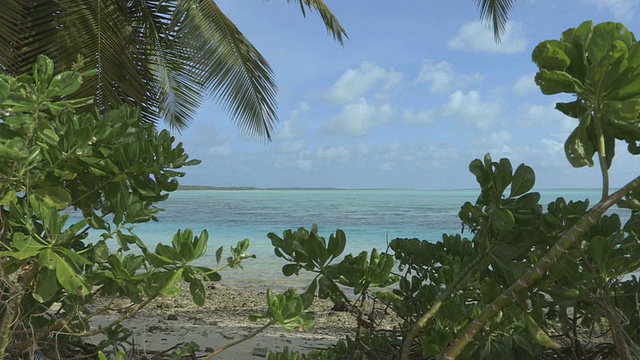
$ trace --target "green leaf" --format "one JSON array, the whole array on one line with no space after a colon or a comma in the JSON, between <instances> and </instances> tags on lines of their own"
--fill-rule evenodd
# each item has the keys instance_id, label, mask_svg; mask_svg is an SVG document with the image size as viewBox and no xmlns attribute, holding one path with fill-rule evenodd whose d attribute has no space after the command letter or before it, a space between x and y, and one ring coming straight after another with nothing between
<instances>
[{"instance_id":1,"label":"green leaf","mask_svg":"<svg viewBox=\"0 0 640 360\"><path fill-rule=\"evenodd\" d=\"M33 296L35 300L41 303L46 302L53 298L56 293L58 289L58 283L56 280L56 272L48 269L49 268L45 267L39 270L36 285L34 289Z\"/></svg>"},{"instance_id":2,"label":"green leaf","mask_svg":"<svg viewBox=\"0 0 640 360\"><path fill-rule=\"evenodd\" d=\"M193 260L198 259L204 255L206 253L208 240L208 232L204 229L199 236L194 238L193 253Z\"/></svg>"},{"instance_id":3,"label":"green leaf","mask_svg":"<svg viewBox=\"0 0 640 360\"><path fill-rule=\"evenodd\" d=\"M217 264L219 264L221 260L223 251L223 247L222 246L218 248L215 253L216 263Z\"/></svg>"},{"instance_id":4,"label":"green leaf","mask_svg":"<svg viewBox=\"0 0 640 360\"><path fill-rule=\"evenodd\" d=\"M59 210L63 210L69 207L69 205L72 201L71 195L67 189L60 187L48 187L46 188L39 188L32 191L32 192L38 199Z\"/></svg>"},{"instance_id":5,"label":"green leaf","mask_svg":"<svg viewBox=\"0 0 640 360\"><path fill-rule=\"evenodd\" d=\"M539 68L551 71L555 70L558 71L565 71L571 62L570 58L566 53L567 51L571 51L575 52L569 45L563 42L555 40L550 40L539 43L534 50L532 56L533 61Z\"/></svg>"},{"instance_id":6,"label":"green leaf","mask_svg":"<svg viewBox=\"0 0 640 360\"><path fill-rule=\"evenodd\" d=\"M182 291L182 280L183 268L173 271L167 271L167 274L165 275L166 281L163 285L161 292L164 295L172 297L178 296Z\"/></svg>"},{"instance_id":7,"label":"green leaf","mask_svg":"<svg viewBox=\"0 0 640 360\"><path fill-rule=\"evenodd\" d=\"M522 164L519 165L514 174L509 197L514 197L519 196L526 193L532 189L535 183L535 173L533 169L526 165Z\"/></svg>"},{"instance_id":8,"label":"green leaf","mask_svg":"<svg viewBox=\"0 0 640 360\"><path fill-rule=\"evenodd\" d=\"M583 86L580 81L574 78L568 73L560 71L549 71L545 69L541 69L535 76L535 82L540 88L543 94L550 95L561 93L569 93L574 94L580 92Z\"/></svg>"},{"instance_id":9,"label":"green leaf","mask_svg":"<svg viewBox=\"0 0 640 360\"><path fill-rule=\"evenodd\" d=\"M199 280L195 279L190 282L190 293L192 297L194 304L199 307L203 306L205 301L206 295L206 290L204 284Z\"/></svg>"},{"instance_id":10,"label":"green leaf","mask_svg":"<svg viewBox=\"0 0 640 360\"><path fill-rule=\"evenodd\" d=\"M8 82L4 79L1 76L0 79L0 98L5 98L9 96L10 92L10 86Z\"/></svg>"},{"instance_id":11,"label":"green leaf","mask_svg":"<svg viewBox=\"0 0 640 360\"><path fill-rule=\"evenodd\" d=\"M75 92L79 89L82 84L82 77L80 73L73 71L67 71L56 75L51 81L45 95L50 98L52 97L63 96L71 94Z\"/></svg>"},{"instance_id":12,"label":"green leaf","mask_svg":"<svg viewBox=\"0 0 640 360\"><path fill-rule=\"evenodd\" d=\"M27 158L27 155L23 153L12 148L7 147L1 144L0 145L0 159L6 159L12 161L16 161L23 160Z\"/></svg>"},{"instance_id":13,"label":"green leaf","mask_svg":"<svg viewBox=\"0 0 640 360\"><path fill-rule=\"evenodd\" d=\"M607 271L606 266L606 261L609 257L611 251L608 240L603 236L595 236L589 241L588 246L589 254L594 260L596 264L600 269L601 273L606 274Z\"/></svg>"},{"instance_id":14,"label":"green leaf","mask_svg":"<svg viewBox=\"0 0 640 360\"><path fill-rule=\"evenodd\" d=\"M575 101L566 103L558 102L555 107L558 110L570 117L578 119L587 110L581 101L577 100Z\"/></svg>"},{"instance_id":15,"label":"green leaf","mask_svg":"<svg viewBox=\"0 0 640 360\"><path fill-rule=\"evenodd\" d=\"M595 153L595 149L589 139L584 126L577 126L565 142L565 154L571 165L577 168L587 166L593 166L593 162L592 158Z\"/></svg>"},{"instance_id":16,"label":"green leaf","mask_svg":"<svg viewBox=\"0 0 640 360\"><path fill-rule=\"evenodd\" d=\"M331 234L329 240L328 247L328 251L332 258L335 258L341 255L346 245L346 237L345 233L341 230L337 228L335 235Z\"/></svg>"},{"instance_id":17,"label":"green leaf","mask_svg":"<svg viewBox=\"0 0 640 360\"><path fill-rule=\"evenodd\" d=\"M491 215L491 220L492 224L496 230L501 231L507 231L511 229L515 226L515 219L512 212L505 208L497 208Z\"/></svg>"},{"instance_id":18,"label":"green leaf","mask_svg":"<svg viewBox=\"0 0 640 360\"><path fill-rule=\"evenodd\" d=\"M40 252L38 256L38 263L40 267L43 267L53 271L54 270L56 269L57 263L57 256L51 248L46 248Z\"/></svg>"},{"instance_id":19,"label":"green leaf","mask_svg":"<svg viewBox=\"0 0 640 360\"><path fill-rule=\"evenodd\" d=\"M78 272L76 268L68 263L66 260L54 253L53 257L55 260L55 266L56 276L61 286L70 293L81 296L89 295L89 290L82 274Z\"/></svg>"},{"instance_id":20,"label":"green leaf","mask_svg":"<svg viewBox=\"0 0 640 360\"><path fill-rule=\"evenodd\" d=\"M282 267L282 271L283 275L288 277L294 274L298 275L298 272L300 268L300 265L296 264L287 264Z\"/></svg>"}]
</instances>

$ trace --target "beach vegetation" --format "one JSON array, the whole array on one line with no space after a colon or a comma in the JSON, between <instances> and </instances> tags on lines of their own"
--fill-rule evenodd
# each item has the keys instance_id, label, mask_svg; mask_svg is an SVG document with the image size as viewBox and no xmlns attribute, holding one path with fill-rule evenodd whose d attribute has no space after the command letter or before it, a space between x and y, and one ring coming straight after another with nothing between
<instances>
[{"instance_id":1,"label":"beach vegetation","mask_svg":"<svg viewBox=\"0 0 640 360\"><path fill-rule=\"evenodd\" d=\"M98 70L95 76L87 77L77 90L77 97L93 99L100 114L124 104L140 108L141 119L147 123L163 120L176 130L185 129L194 117L203 100L208 97L215 98L242 130L254 136L264 139L270 138L277 119L276 93L277 89L272 68L264 57L225 14L215 1L180 0L152 1L71 0L27 1L8 0L3 2L0 20L0 73L13 76L28 74L39 53L55 59L58 69L70 70L79 54L83 56L87 67ZM322 0L289 0L298 6L305 17L308 12L318 12L329 34L341 44L347 35L338 20Z\"/></svg>"},{"instance_id":2,"label":"beach vegetation","mask_svg":"<svg viewBox=\"0 0 640 360\"><path fill-rule=\"evenodd\" d=\"M152 250L134 232L135 223L157 221L158 203L167 199L169 193L177 189L183 168L198 164L199 160L190 160L183 148L166 130L158 131L154 126L143 122L139 108L120 106L101 113L92 105L93 97L75 97L86 77L95 76L80 57L69 71L55 72L52 60L40 55L30 73L15 77L0 74L0 266L0 358L32 358L35 350L51 356L61 353L73 358L79 348L82 355L97 355L100 350L124 351L131 334L121 323L138 312L159 296L177 296L187 287L195 304L202 305L205 300L205 284L220 280L221 269L240 267L242 261L253 256L247 253L249 241L244 239L230 249L230 257L222 260L223 248L216 250L217 267L210 268L194 264L208 251L208 233L204 229L198 236L190 230L178 230L168 245L159 244ZM113 321L99 328L92 327L89 320L109 309L122 314ZM85 339L101 333L105 338L90 354L86 354Z\"/></svg>"},{"instance_id":3,"label":"beach vegetation","mask_svg":"<svg viewBox=\"0 0 640 360\"><path fill-rule=\"evenodd\" d=\"M322 281L326 290L317 292L318 297L328 297L337 304L344 301L357 309L356 335L347 337L328 351L299 354L288 350L269 354L270 359L505 359L640 359L640 284L637 274L640 269L640 176L613 192L609 191L609 168L614 160L616 140L625 141L630 154L640 154L640 46L632 33L621 24L610 22L595 25L588 21L564 32L559 40L544 41L535 48L532 57L539 69L535 79L543 94L567 93L575 96L574 101L557 103L556 108L579 122L566 141L564 150L571 167L593 166L595 156L602 176L602 196L593 207L589 201L566 201L562 196L547 204L540 204L540 194L534 190L536 172L524 163L514 169L509 159L494 160L489 154L470 163L469 170L481 188L478 198L461 206L459 216L463 229L461 234L444 234L441 240L393 239L384 253L378 254L374 248L368 262L366 252L358 256L347 255L339 262L326 242L317 235L317 228L285 231L283 238L270 234L277 255L288 261L281 271L288 277L304 269L318 274L306 292ZM382 302L400 321L392 331L377 331L374 326L361 326L364 296L353 302L343 289L353 289L354 296L366 293L372 285L383 287L393 285L390 291L374 291L365 299ZM329 239L346 238L340 229ZM614 206L621 208L617 213L605 213Z\"/></svg>"}]
</instances>

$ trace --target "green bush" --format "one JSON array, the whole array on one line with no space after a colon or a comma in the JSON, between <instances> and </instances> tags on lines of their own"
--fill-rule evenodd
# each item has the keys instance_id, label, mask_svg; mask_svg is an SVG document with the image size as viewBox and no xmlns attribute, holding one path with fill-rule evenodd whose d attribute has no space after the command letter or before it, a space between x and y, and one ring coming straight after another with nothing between
<instances>
[{"instance_id":1,"label":"green bush","mask_svg":"<svg viewBox=\"0 0 640 360\"><path fill-rule=\"evenodd\" d=\"M60 348L70 347L88 337L101 332L108 337L101 345L122 348L129 334L120 324L159 295L178 295L187 283L195 305L203 305L205 296L205 282L220 280L218 271L227 266L236 266L245 256L248 240L240 242L227 262L214 269L192 265L206 253L208 236L206 230L196 237L191 230L177 231L170 246L161 244L150 250L133 231L133 224L156 220L156 204L167 199L169 192L176 190L181 167L198 164L198 160L189 160L181 144L174 144L174 138L166 131L158 132L153 125L141 123L140 112L136 108L120 107L100 112L91 106L91 99L77 99L72 96L89 73L81 73L82 58L72 70L55 74L51 60L41 55L31 73L14 78L0 75L0 219L0 359L9 354L17 357L39 348L44 352L51 351L54 343ZM93 331L89 328L89 319L104 310L93 303L97 297L126 299L124 316L109 325ZM79 216L70 217L69 210L75 210ZM216 254L220 264L222 248Z\"/></svg>"}]
</instances>

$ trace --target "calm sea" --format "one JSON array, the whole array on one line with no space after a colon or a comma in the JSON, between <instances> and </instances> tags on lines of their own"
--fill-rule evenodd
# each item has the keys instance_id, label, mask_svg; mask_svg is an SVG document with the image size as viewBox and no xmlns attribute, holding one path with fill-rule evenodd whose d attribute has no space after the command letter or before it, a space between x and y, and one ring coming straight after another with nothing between
<instances>
[{"instance_id":1,"label":"calm sea","mask_svg":"<svg viewBox=\"0 0 640 360\"><path fill-rule=\"evenodd\" d=\"M281 275L279 268L285 263L274 255L270 241L266 236L270 231L280 235L285 229L310 228L313 223L318 224L320 235L326 238L337 229L345 231L347 238L347 252L357 253L375 248L384 250L388 241L397 238L416 238L433 241L440 240L443 233L460 233L461 225L457 215L461 205L466 201L475 202L479 190L242 190L196 190L192 191L177 191L171 194L169 200L159 205L165 210L158 216L159 222L138 224L134 232L153 248L158 243L170 243L173 234L179 229L190 228L197 233L206 228L209 233L209 243L208 254L200 264L214 267L214 251L220 246L227 248L248 237L252 243L248 253L256 254L257 258L245 261L244 270L231 270L222 272L223 279L230 283L249 283L275 285L288 285L288 280ZM568 200L599 199L599 190L550 190L540 191L542 195L541 203L546 204L561 195Z\"/></svg>"}]
</instances>

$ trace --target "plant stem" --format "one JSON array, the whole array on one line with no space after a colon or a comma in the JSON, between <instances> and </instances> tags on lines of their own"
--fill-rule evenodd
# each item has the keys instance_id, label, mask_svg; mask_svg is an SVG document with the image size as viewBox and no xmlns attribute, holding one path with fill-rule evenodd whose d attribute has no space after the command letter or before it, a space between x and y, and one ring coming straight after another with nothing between
<instances>
[{"instance_id":1,"label":"plant stem","mask_svg":"<svg viewBox=\"0 0 640 360\"><path fill-rule=\"evenodd\" d=\"M486 256L478 256L471 261L461 272L455 281L442 293L438 297L434 303L428 311L420 317L410 330L405 339L402 346L401 356L401 360L408 360L411 352L411 347L420 332L439 310L442 304L451 296L458 286L471 270L477 266Z\"/></svg>"},{"instance_id":2,"label":"plant stem","mask_svg":"<svg viewBox=\"0 0 640 360\"><path fill-rule=\"evenodd\" d=\"M594 116L593 120L597 138L598 143L597 144L598 159L601 173L602 175L602 195L601 200L604 200L608 196L609 186L608 165L607 167L606 154L605 141L603 131L602 124L598 116Z\"/></svg>"},{"instance_id":3,"label":"plant stem","mask_svg":"<svg viewBox=\"0 0 640 360\"><path fill-rule=\"evenodd\" d=\"M11 335L11 330L15 321L22 298L24 293L21 292L17 294L13 293L12 295L10 292L10 299L7 301L4 315L0 324L0 332L1 336L0 341L0 359L4 359L6 355L6 350L8 346Z\"/></svg>"},{"instance_id":4,"label":"plant stem","mask_svg":"<svg viewBox=\"0 0 640 360\"><path fill-rule=\"evenodd\" d=\"M215 351L204 358L203 360L209 360L215 356L228 349L250 339L256 336L274 324L276 322L272 320L261 327L252 333L251 333L246 336L228 344Z\"/></svg>"},{"instance_id":5,"label":"plant stem","mask_svg":"<svg viewBox=\"0 0 640 360\"><path fill-rule=\"evenodd\" d=\"M604 212L616 203L625 195L640 185L640 175L615 193L602 200L590 210L569 230L560 238L547 254L489 305L485 308L481 314L468 324L442 356L446 360L452 360L456 358L473 338L492 318L515 300L520 292L526 289L538 279L548 272L551 267L555 265L561 256L566 253L569 246L582 236L596 224Z\"/></svg>"}]
</instances>

